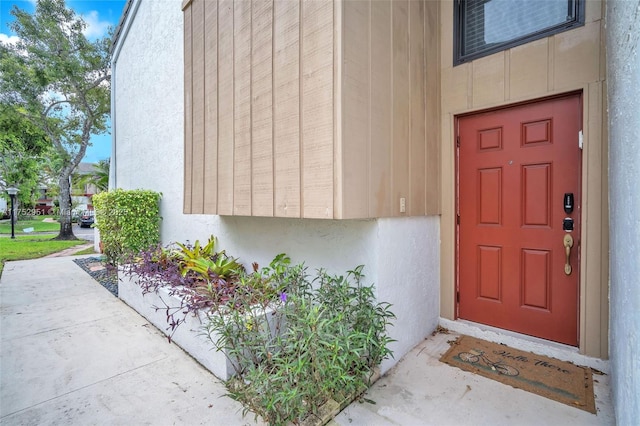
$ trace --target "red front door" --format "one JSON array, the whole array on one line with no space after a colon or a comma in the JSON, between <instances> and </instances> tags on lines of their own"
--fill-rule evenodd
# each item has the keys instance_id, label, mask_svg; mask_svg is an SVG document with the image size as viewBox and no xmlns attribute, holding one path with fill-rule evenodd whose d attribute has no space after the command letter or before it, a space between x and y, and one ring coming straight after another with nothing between
<instances>
[{"instance_id":1,"label":"red front door","mask_svg":"<svg viewBox=\"0 0 640 426\"><path fill-rule=\"evenodd\" d=\"M459 142L458 179L459 190L458 197L458 314L460 318L576 346L578 342L578 326L581 156L578 139L581 128L581 96L575 95L461 117L457 120Z\"/></svg>"}]
</instances>

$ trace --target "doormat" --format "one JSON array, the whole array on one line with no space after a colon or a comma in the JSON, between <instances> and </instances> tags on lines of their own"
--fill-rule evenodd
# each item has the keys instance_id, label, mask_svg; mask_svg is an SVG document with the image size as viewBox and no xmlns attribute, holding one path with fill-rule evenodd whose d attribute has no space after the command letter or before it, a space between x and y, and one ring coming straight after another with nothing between
<instances>
[{"instance_id":1,"label":"doormat","mask_svg":"<svg viewBox=\"0 0 640 426\"><path fill-rule=\"evenodd\" d=\"M593 386L592 371L588 368L577 366L571 363L540 355L511 348L505 345L490 342L462 335L440 359L442 362L527 391L596 414Z\"/></svg>"}]
</instances>

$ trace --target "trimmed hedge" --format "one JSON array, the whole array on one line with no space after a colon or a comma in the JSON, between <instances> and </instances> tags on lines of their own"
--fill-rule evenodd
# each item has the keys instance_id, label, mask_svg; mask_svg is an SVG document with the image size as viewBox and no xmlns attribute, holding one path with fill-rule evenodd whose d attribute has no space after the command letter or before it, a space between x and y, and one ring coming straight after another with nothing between
<instances>
[{"instance_id":1,"label":"trimmed hedge","mask_svg":"<svg viewBox=\"0 0 640 426\"><path fill-rule=\"evenodd\" d=\"M117 189L93 195L93 202L96 212L96 221L95 226L99 229L104 253L110 263L116 264L133 254L160 243L160 219L159 203L162 193L146 190L132 190Z\"/></svg>"}]
</instances>

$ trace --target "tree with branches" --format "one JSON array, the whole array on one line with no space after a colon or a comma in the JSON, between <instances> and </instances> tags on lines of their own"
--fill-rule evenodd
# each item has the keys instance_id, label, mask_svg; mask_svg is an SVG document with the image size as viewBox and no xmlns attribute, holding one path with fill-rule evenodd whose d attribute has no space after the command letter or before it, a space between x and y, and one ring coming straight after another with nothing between
<instances>
[{"instance_id":1,"label":"tree with branches","mask_svg":"<svg viewBox=\"0 0 640 426\"><path fill-rule=\"evenodd\" d=\"M28 208L32 208L38 195L38 186L41 182L43 166L46 162L51 150L51 145L44 132L12 108L0 106L0 187L17 186L20 192L17 197L18 205ZM3 191L2 196L8 197Z\"/></svg>"},{"instance_id":2,"label":"tree with branches","mask_svg":"<svg viewBox=\"0 0 640 426\"><path fill-rule=\"evenodd\" d=\"M11 12L16 19L10 26L20 39L16 44L0 44L0 103L11 108L22 115L43 132L51 143L56 160L56 174L60 190L59 197L61 228L57 239L75 239L72 229L71 214L70 177L85 155L91 135L105 133L110 110L110 78L109 55L110 37L90 42L83 33L86 23L64 4L64 0L38 0L33 16L15 6Z\"/></svg>"}]
</instances>

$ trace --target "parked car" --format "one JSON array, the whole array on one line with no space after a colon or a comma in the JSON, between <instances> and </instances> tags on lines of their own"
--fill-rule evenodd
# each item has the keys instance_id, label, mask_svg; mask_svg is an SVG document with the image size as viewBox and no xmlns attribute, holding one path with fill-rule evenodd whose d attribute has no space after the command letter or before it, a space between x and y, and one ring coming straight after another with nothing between
<instances>
[{"instance_id":1,"label":"parked car","mask_svg":"<svg viewBox=\"0 0 640 426\"><path fill-rule=\"evenodd\" d=\"M94 224L94 216L93 212L89 211L85 211L80 217L80 227L92 227L90 226Z\"/></svg>"}]
</instances>

